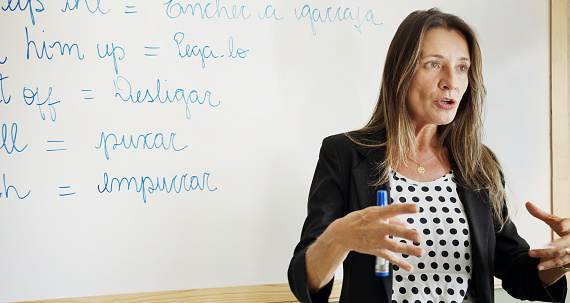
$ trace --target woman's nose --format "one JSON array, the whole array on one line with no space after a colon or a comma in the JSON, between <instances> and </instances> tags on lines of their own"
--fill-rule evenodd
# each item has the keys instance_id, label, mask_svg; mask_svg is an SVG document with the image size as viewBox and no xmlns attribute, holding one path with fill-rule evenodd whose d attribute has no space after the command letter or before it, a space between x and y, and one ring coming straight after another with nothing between
<instances>
[{"instance_id":1,"label":"woman's nose","mask_svg":"<svg viewBox=\"0 0 570 303\"><path fill-rule=\"evenodd\" d=\"M458 78L453 69L445 68L441 73L441 77L439 83L439 87L443 90L453 90L457 88L458 86Z\"/></svg>"}]
</instances>

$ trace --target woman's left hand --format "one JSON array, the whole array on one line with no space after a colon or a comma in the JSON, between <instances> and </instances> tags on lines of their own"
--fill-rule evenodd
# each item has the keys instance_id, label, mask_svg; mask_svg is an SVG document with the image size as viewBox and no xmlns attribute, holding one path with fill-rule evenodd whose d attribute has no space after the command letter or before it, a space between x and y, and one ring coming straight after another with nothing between
<instances>
[{"instance_id":1,"label":"woman's left hand","mask_svg":"<svg viewBox=\"0 0 570 303\"><path fill-rule=\"evenodd\" d=\"M526 207L530 214L535 217L546 223L553 231L557 233L560 238L551 242L547 248L541 249L533 249L529 251L529 256L536 258L541 258L541 262L538 266L539 271L557 267L568 264L570 263L570 218L562 218L544 211L528 201Z\"/></svg>"}]
</instances>

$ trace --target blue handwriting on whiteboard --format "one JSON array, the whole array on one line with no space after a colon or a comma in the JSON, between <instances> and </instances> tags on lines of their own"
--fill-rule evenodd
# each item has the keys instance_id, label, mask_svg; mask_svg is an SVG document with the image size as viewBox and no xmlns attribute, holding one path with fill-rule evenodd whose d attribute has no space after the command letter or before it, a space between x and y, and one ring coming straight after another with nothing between
<instances>
[{"instance_id":1,"label":"blue handwriting on whiteboard","mask_svg":"<svg viewBox=\"0 0 570 303\"><path fill-rule=\"evenodd\" d=\"M265 9L265 10L264 14L259 13L259 19L270 19L272 18L278 21L283 19L283 17L278 17L276 16L276 12L272 5L267 5Z\"/></svg>"},{"instance_id":2,"label":"blue handwriting on whiteboard","mask_svg":"<svg viewBox=\"0 0 570 303\"><path fill-rule=\"evenodd\" d=\"M189 58L193 57L193 56L201 58L201 63L202 68L205 68L205 59L209 58L213 58L215 59L219 57L223 57L223 55L216 56L213 52L212 48L209 46L204 46L202 47L195 45L191 47L188 43L184 47L182 44L185 34L181 32L177 32L174 36L174 40L176 42L178 49L178 55L182 58L188 57ZM181 48L182 45L182 50Z\"/></svg>"},{"instance_id":3,"label":"blue handwriting on whiteboard","mask_svg":"<svg viewBox=\"0 0 570 303\"><path fill-rule=\"evenodd\" d=\"M117 59L122 61L125 57L125 53L124 49L120 46L115 46L112 42L110 45L106 44L105 48L105 52L102 56L100 49L99 44L97 44L97 51L100 58L104 58L108 56L112 57L113 62L116 75L118 72Z\"/></svg>"},{"instance_id":4,"label":"blue handwriting on whiteboard","mask_svg":"<svg viewBox=\"0 0 570 303\"><path fill-rule=\"evenodd\" d=\"M116 149L122 147L126 149L132 148L136 149L140 148L145 149L161 149L168 150L171 148L175 151L181 151L187 148L187 145L181 148L176 148L174 145L174 140L177 133L171 133L169 139L167 139L167 144L165 144L165 139L163 133L157 133L153 135L153 133L142 134L137 136L129 135L122 135L119 140L116 134L110 133L106 135L102 131L99 146L95 146L96 150L103 148L106 159L109 160L109 148Z\"/></svg>"},{"instance_id":5,"label":"blue handwriting on whiteboard","mask_svg":"<svg viewBox=\"0 0 570 303\"><path fill-rule=\"evenodd\" d=\"M0 94L1 100L0 98L0 103L4 103L7 104L10 102L11 98L10 94L7 99L6 99L3 88L3 80L7 79L9 77L7 76L3 77L3 76L0 72Z\"/></svg>"},{"instance_id":6,"label":"blue handwriting on whiteboard","mask_svg":"<svg viewBox=\"0 0 570 303\"><path fill-rule=\"evenodd\" d=\"M225 57L225 55L215 55L212 48L206 45L202 47L197 45L192 46L189 44L183 44L185 34L181 32L177 32L174 36L174 41L176 42L178 49L178 55L182 58L201 57L201 64L202 68L206 67L205 63L205 59L211 58L216 59ZM227 58L238 58L242 59L246 57L246 53L250 50L245 50L241 48L234 49L234 43L232 35L230 36L228 46L228 54Z\"/></svg>"},{"instance_id":7,"label":"blue handwriting on whiteboard","mask_svg":"<svg viewBox=\"0 0 570 303\"><path fill-rule=\"evenodd\" d=\"M61 102L59 101L52 101L51 98L52 91L52 87L49 87L48 92L48 96L44 101L40 103L39 88L35 88L35 92L31 89L24 87L23 90L23 96L24 100L27 105L33 105L35 101L38 107L42 120L46 119L45 115L42 110L42 106L46 104L46 102L49 109L51 121L55 123L56 117L56 112L55 105Z\"/></svg>"},{"instance_id":8,"label":"blue handwriting on whiteboard","mask_svg":"<svg viewBox=\"0 0 570 303\"><path fill-rule=\"evenodd\" d=\"M217 190L217 187L211 188L209 181L210 173L206 172L200 175L189 176L187 173L180 176L174 174L174 177L159 177L153 178L146 176L141 176L140 178L134 177L109 178L109 175L105 172L103 176L103 185L99 185L97 186L99 193L118 191L122 190L124 184L126 183L126 190L131 190L131 188L137 192L142 193L142 197L145 204L147 201L147 193L152 194L156 191L165 191L170 194L173 190L176 195L183 191L188 192L198 190L202 191L206 190L211 192Z\"/></svg>"},{"instance_id":9,"label":"blue handwriting on whiteboard","mask_svg":"<svg viewBox=\"0 0 570 303\"><path fill-rule=\"evenodd\" d=\"M64 9L61 10L62 12L71 11L79 8L79 5L82 0L71 0L67 0ZM91 9L90 4L89 6L88 0L83 0L84 1L88 11L91 13L95 13L98 11L102 14L107 14L111 10L108 10L105 12L102 11L100 7L100 0L96 0L95 7L94 9Z\"/></svg>"},{"instance_id":10,"label":"blue handwriting on whiteboard","mask_svg":"<svg viewBox=\"0 0 570 303\"><path fill-rule=\"evenodd\" d=\"M72 52L75 48L76 55L79 60L83 60L84 56L80 52L78 44L72 44L70 45L66 43L63 44L57 40L50 45L46 45L46 41L43 41L41 49L42 50L38 52L37 44L34 41L29 39L28 29L26 26L25 28L27 43L27 59L30 59L30 50L32 44L35 51L35 53L38 59L43 59L44 55L50 61L58 51L60 55L64 56L67 50L67 55L72 56Z\"/></svg>"},{"instance_id":11,"label":"blue handwriting on whiteboard","mask_svg":"<svg viewBox=\"0 0 570 303\"><path fill-rule=\"evenodd\" d=\"M38 13L42 12L45 10L44 6L42 2L38 0L8 0L8 4L6 6L2 6L1 9L4 11L8 11L8 10L12 11L21 10L19 11L29 10L31 20L33 25L35 25L35 22L34 11ZM32 2L37 3L37 5L41 6L41 8L33 8L32 6ZM22 7L22 2L25 2L25 6Z\"/></svg>"},{"instance_id":12,"label":"blue handwriting on whiteboard","mask_svg":"<svg viewBox=\"0 0 570 303\"><path fill-rule=\"evenodd\" d=\"M9 193L11 189L16 194L17 198L21 200L27 198L31 191L30 189L27 194L21 197L17 189L12 185L7 186L6 181L6 176L7 175L3 174L3 183L4 191L2 192L0 192L0 197L1 199L3 195L5 198L9 198Z\"/></svg>"},{"instance_id":13,"label":"blue handwriting on whiteboard","mask_svg":"<svg viewBox=\"0 0 570 303\"><path fill-rule=\"evenodd\" d=\"M17 134L18 130L18 126L16 123L12 123L10 130L10 134L8 134L8 128L6 124L2 124L1 133L2 145L0 146L0 150L4 149L8 155L14 152L20 153L24 151L28 145L27 144L21 148L16 147Z\"/></svg>"},{"instance_id":14,"label":"blue handwriting on whiteboard","mask_svg":"<svg viewBox=\"0 0 570 303\"><path fill-rule=\"evenodd\" d=\"M130 101L133 103L152 103L156 101L163 104L167 102L172 103L176 101L185 103L185 111L187 119L191 118L189 105L195 103L208 105L214 108L218 107L221 101L213 102L211 98L211 92L206 90L202 97L197 90L192 90L187 93L184 89L178 88L174 92L166 90L165 92L161 94L161 82L158 78L156 84L156 89L145 89L134 92L129 81L124 76L119 76L114 80L115 92L115 96L126 102Z\"/></svg>"},{"instance_id":15,"label":"blue handwriting on whiteboard","mask_svg":"<svg viewBox=\"0 0 570 303\"><path fill-rule=\"evenodd\" d=\"M328 22L332 23L336 22L351 21L355 21L354 27L361 33L361 28L364 22L368 22L374 25L381 25L384 23L379 23L374 20L373 10L368 10L365 15L361 18L360 9L358 6L355 13L351 8L336 7L338 8L329 7L325 10L320 10L317 8L312 8L308 5L304 5L299 15L297 12L297 8L294 9L295 15L297 19L307 18L310 20L312 33L316 36L315 22L319 22L323 23Z\"/></svg>"},{"instance_id":16,"label":"blue handwriting on whiteboard","mask_svg":"<svg viewBox=\"0 0 570 303\"><path fill-rule=\"evenodd\" d=\"M234 19L240 19L247 20L252 14L245 12L245 7L233 5L228 8L224 5L220 6L219 0L217 0L203 3L197 2L193 4L187 4L185 7L177 1L173 3L173 0L169 0L163 4L166 5L166 15L170 18L177 18L190 12L192 16L198 15L202 19L226 18L231 20Z\"/></svg>"},{"instance_id":17,"label":"blue handwriting on whiteboard","mask_svg":"<svg viewBox=\"0 0 570 303\"><path fill-rule=\"evenodd\" d=\"M7 57L5 57L4 60L0 61L0 64L5 64L7 61Z\"/></svg>"}]
</instances>

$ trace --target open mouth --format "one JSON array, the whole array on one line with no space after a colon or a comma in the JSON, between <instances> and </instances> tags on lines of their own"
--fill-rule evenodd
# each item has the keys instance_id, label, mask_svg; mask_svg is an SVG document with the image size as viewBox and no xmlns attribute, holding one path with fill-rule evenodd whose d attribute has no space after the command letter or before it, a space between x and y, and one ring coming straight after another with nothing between
<instances>
[{"instance_id":1,"label":"open mouth","mask_svg":"<svg viewBox=\"0 0 570 303\"><path fill-rule=\"evenodd\" d=\"M437 104L439 107L447 110L452 109L456 106L457 102L453 99L449 98L444 98L437 100Z\"/></svg>"}]
</instances>

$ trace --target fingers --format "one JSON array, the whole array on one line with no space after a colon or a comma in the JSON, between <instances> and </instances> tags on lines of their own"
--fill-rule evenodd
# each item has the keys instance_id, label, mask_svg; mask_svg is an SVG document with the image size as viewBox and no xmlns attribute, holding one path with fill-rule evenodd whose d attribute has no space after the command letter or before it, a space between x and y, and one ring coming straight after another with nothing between
<instances>
[{"instance_id":1,"label":"fingers","mask_svg":"<svg viewBox=\"0 0 570 303\"><path fill-rule=\"evenodd\" d=\"M419 213L419 207L414 204L393 204L388 206L382 207L370 207L370 210L380 217L382 219L386 219L397 216L397 215Z\"/></svg>"},{"instance_id":2,"label":"fingers","mask_svg":"<svg viewBox=\"0 0 570 303\"><path fill-rule=\"evenodd\" d=\"M391 263L403 269L408 271L412 271L413 270L413 266L397 254L393 252L386 249L379 249L378 251L373 254L388 260Z\"/></svg>"},{"instance_id":3,"label":"fingers","mask_svg":"<svg viewBox=\"0 0 570 303\"><path fill-rule=\"evenodd\" d=\"M562 255L554 258L541 259L541 261L538 265L538 270L545 270L553 268L562 266L570 263L570 255L566 254L566 252L563 252Z\"/></svg>"},{"instance_id":4,"label":"fingers","mask_svg":"<svg viewBox=\"0 0 570 303\"><path fill-rule=\"evenodd\" d=\"M541 258L541 261L538 266L538 270L544 270L562 266L570 263L570 247L565 246L561 246L561 241L557 241L552 242L553 246L548 247L543 249L534 249L529 251L529 256L536 258Z\"/></svg>"},{"instance_id":5,"label":"fingers","mask_svg":"<svg viewBox=\"0 0 570 303\"><path fill-rule=\"evenodd\" d=\"M408 228L406 223L404 226L400 225L395 225L391 223L386 223L382 224L382 228L384 232L388 235L405 239L409 240L415 243L419 243L421 241L421 237L420 233L415 230Z\"/></svg>"},{"instance_id":6,"label":"fingers","mask_svg":"<svg viewBox=\"0 0 570 303\"><path fill-rule=\"evenodd\" d=\"M525 205L529 213L536 218L537 218L543 221L547 224L552 227L553 224L557 223L560 219L560 218L545 211L544 211L536 206L532 203L528 201Z\"/></svg>"}]
</instances>

